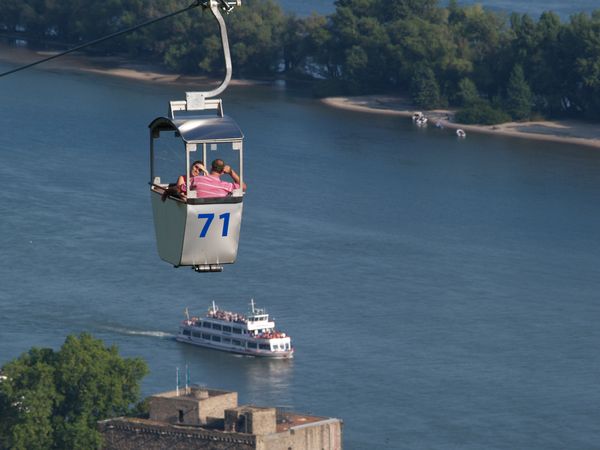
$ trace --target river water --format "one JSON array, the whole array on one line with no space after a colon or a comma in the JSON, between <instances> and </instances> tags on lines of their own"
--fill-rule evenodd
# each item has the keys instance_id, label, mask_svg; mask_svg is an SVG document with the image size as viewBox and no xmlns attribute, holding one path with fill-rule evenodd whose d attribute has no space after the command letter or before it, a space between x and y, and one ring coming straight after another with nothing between
<instances>
[{"instance_id":1,"label":"river water","mask_svg":"<svg viewBox=\"0 0 600 450\"><path fill-rule=\"evenodd\" d=\"M599 7L597 0L571 0L569 1L559 0L459 0L458 5L466 5L479 4L488 9L500 12L507 13L516 12L522 14L526 13L536 20L543 11L552 11L558 14L564 20L568 20L570 15L580 12L591 12ZM295 13L301 16L305 16L314 12L320 14L331 14L335 9L334 0L306 0L302 1L292 0L279 0L279 2L286 11ZM439 1L437 5L447 6L448 1Z\"/></svg>"},{"instance_id":2,"label":"river water","mask_svg":"<svg viewBox=\"0 0 600 450\"><path fill-rule=\"evenodd\" d=\"M144 357L152 371L143 382L144 395L174 389L176 368L189 365L192 382L240 392L240 402L276 406L343 419L345 449L600 449L598 374L600 370L600 208L600 152L588 148L472 134L460 141L450 131L414 129L411 120L339 111L322 105L298 91L277 86L228 89L225 96L225 111L236 119L246 134L246 179L248 185L238 262L219 274L199 274L161 262L156 254L148 190L148 122L166 112L168 99L183 99L183 89L88 75L32 70L1 80L0 180L5 187L0 193L0 365L35 346L59 347L69 333L89 332L118 347L123 355ZM223 307L244 312L252 297L293 337L297 355L292 361L265 361L186 346L172 340L186 307L200 315L213 299Z\"/></svg>"}]
</instances>

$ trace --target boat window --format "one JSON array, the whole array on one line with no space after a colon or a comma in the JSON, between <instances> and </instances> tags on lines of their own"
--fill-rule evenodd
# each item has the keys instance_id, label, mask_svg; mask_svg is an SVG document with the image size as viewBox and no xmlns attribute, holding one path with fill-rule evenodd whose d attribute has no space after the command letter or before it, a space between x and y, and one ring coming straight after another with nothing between
<instances>
[{"instance_id":1,"label":"boat window","mask_svg":"<svg viewBox=\"0 0 600 450\"><path fill-rule=\"evenodd\" d=\"M209 322L204 322L203 321L202 326L207 328L211 328L211 323Z\"/></svg>"},{"instance_id":2,"label":"boat window","mask_svg":"<svg viewBox=\"0 0 600 450\"><path fill-rule=\"evenodd\" d=\"M268 344L259 344L259 348L265 350L270 350L270 345Z\"/></svg>"},{"instance_id":3,"label":"boat window","mask_svg":"<svg viewBox=\"0 0 600 450\"><path fill-rule=\"evenodd\" d=\"M184 329L183 331L183 335L190 336L191 333L190 330Z\"/></svg>"},{"instance_id":4,"label":"boat window","mask_svg":"<svg viewBox=\"0 0 600 450\"><path fill-rule=\"evenodd\" d=\"M221 341L221 338L218 336L214 335L211 337L212 341L219 342Z\"/></svg>"},{"instance_id":5,"label":"boat window","mask_svg":"<svg viewBox=\"0 0 600 450\"><path fill-rule=\"evenodd\" d=\"M229 338L223 338L223 340L221 340L225 343L231 343L231 339Z\"/></svg>"},{"instance_id":6,"label":"boat window","mask_svg":"<svg viewBox=\"0 0 600 450\"><path fill-rule=\"evenodd\" d=\"M239 340L237 340L233 339L232 342L233 345L239 346L243 346L242 342Z\"/></svg>"},{"instance_id":7,"label":"boat window","mask_svg":"<svg viewBox=\"0 0 600 450\"><path fill-rule=\"evenodd\" d=\"M207 333L202 333L202 338L206 340L210 340L211 339L211 335Z\"/></svg>"},{"instance_id":8,"label":"boat window","mask_svg":"<svg viewBox=\"0 0 600 450\"><path fill-rule=\"evenodd\" d=\"M247 348L251 348L255 349L257 348L257 344L256 343L248 342L247 346L249 347Z\"/></svg>"},{"instance_id":9,"label":"boat window","mask_svg":"<svg viewBox=\"0 0 600 450\"><path fill-rule=\"evenodd\" d=\"M202 337L201 336L201 333L197 332L193 331L195 332L192 332L192 336L198 338Z\"/></svg>"},{"instance_id":10,"label":"boat window","mask_svg":"<svg viewBox=\"0 0 600 450\"><path fill-rule=\"evenodd\" d=\"M235 327L232 328L233 333L237 334L241 334L242 332L243 331L239 328Z\"/></svg>"},{"instance_id":11,"label":"boat window","mask_svg":"<svg viewBox=\"0 0 600 450\"><path fill-rule=\"evenodd\" d=\"M224 332L230 332L232 331L232 327L230 326L223 326L223 328L222 328Z\"/></svg>"},{"instance_id":12,"label":"boat window","mask_svg":"<svg viewBox=\"0 0 600 450\"><path fill-rule=\"evenodd\" d=\"M221 326L222 325L213 323L212 326L213 329L217 330L221 330Z\"/></svg>"}]
</instances>

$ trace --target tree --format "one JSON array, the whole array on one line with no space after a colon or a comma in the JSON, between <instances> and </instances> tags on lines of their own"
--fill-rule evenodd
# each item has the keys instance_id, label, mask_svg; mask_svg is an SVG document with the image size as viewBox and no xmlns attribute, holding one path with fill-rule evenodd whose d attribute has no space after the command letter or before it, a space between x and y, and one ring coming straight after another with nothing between
<instances>
[{"instance_id":1,"label":"tree","mask_svg":"<svg viewBox=\"0 0 600 450\"><path fill-rule=\"evenodd\" d=\"M456 98L456 102L458 106L467 106L472 105L478 102L480 98L476 85L473 81L467 78L460 79L458 86L458 92Z\"/></svg>"},{"instance_id":2,"label":"tree","mask_svg":"<svg viewBox=\"0 0 600 450\"><path fill-rule=\"evenodd\" d=\"M525 78L522 67L516 64L512 71L508 82L507 89L506 109L513 118L519 120L523 120L530 117L532 106L532 94L529 86Z\"/></svg>"},{"instance_id":3,"label":"tree","mask_svg":"<svg viewBox=\"0 0 600 450\"><path fill-rule=\"evenodd\" d=\"M441 99L439 85L432 70L427 67L420 67L415 72L411 81L411 95L415 106L430 109L440 106Z\"/></svg>"},{"instance_id":4,"label":"tree","mask_svg":"<svg viewBox=\"0 0 600 450\"><path fill-rule=\"evenodd\" d=\"M294 16L287 16L286 23L284 29L283 53L286 72L318 74L320 76L326 76L332 73L332 68L330 62L330 54L329 47L331 44L331 35L327 27L327 19L314 13L306 18L298 18Z\"/></svg>"},{"instance_id":5,"label":"tree","mask_svg":"<svg viewBox=\"0 0 600 450\"><path fill-rule=\"evenodd\" d=\"M585 13L576 14L572 16L562 38L561 47L566 56L565 61L568 65L569 72L565 74L565 84L564 95L570 105L568 109L571 114L583 115L592 118L597 118L600 114L600 24L600 10L594 12L591 16Z\"/></svg>"},{"instance_id":6,"label":"tree","mask_svg":"<svg viewBox=\"0 0 600 450\"><path fill-rule=\"evenodd\" d=\"M280 70L280 64L283 59L283 28L286 21L281 7L272 0L247 0L242 7L229 17L228 31L230 40L233 44L231 50L232 56L237 72L243 76L259 76L272 75ZM222 69L222 57L219 58L218 67Z\"/></svg>"},{"instance_id":7,"label":"tree","mask_svg":"<svg viewBox=\"0 0 600 450\"><path fill-rule=\"evenodd\" d=\"M147 365L140 359L120 358L116 347L106 347L103 342L85 333L78 336L69 336L59 351L34 348L2 367L3 377L0 381L0 448L27 449L101 449L101 436L96 430L96 422L109 417L127 415L139 400L139 382L147 372Z\"/></svg>"},{"instance_id":8,"label":"tree","mask_svg":"<svg viewBox=\"0 0 600 450\"><path fill-rule=\"evenodd\" d=\"M340 77L353 93L377 90L388 85L386 47L389 41L387 31L381 22L376 17L375 0L341 0L336 2L337 10L332 16L330 26L332 38L331 51L331 59L339 68Z\"/></svg>"},{"instance_id":9,"label":"tree","mask_svg":"<svg viewBox=\"0 0 600 450\"><path fill-rule=\"evenodd\" d=\"M52 447L52 415L53 405L59 400L59 395L54 384L54 370L55 356L51 350L34 348L17 360L3 368L2 372L4 377L0 383L0 448L31 449L46 449Z\"/></svg>"},{"instance_id":10,"label":"tree","mask_svg":"<svg viewBox=\"0 0 600 450\"><path fill-rule=\"evenodd\" d=\"M495 108L486 100L480 99L480 100L467 106L467 107L458 111L455 115L456 122L464 124L472 124L491 125L510 121L511 117L507 113Z\"/></svg>"},{"instance_id":11,"label":"tree","mask_svg":"<svg viewBox=\"0 0 600 450\"><path fill-rule=\"evenodd\" d=\"M479 90L485 93L495 93L504 82L508 75L498 70L498 66L503 60L499 57L504 47L502 31L505 24L500 15L489 11L478 4L467 7L459 7L455 2L450 2L448 9L449 13L449 21L453 37L457 44L459 58L465 61L466 69L460 78L467 77L475 83Z\"/></svg>"},{"instance_id":12,"label":"tree","mask_svg":"<svg viewBox=\"0 0 600 450\"><path fill-rule=\"evenodd\" d=\"M559 16L551 12L544 12L536 25L537 44L530 59L528 74L530 85L535 90L535 105L537 110L545 113L556 114L561 112L561 100L566 94L565 83L568 73L572 70L568 55L570 52L561 51L561 40L562 28Z\"/></svg>"},{"instance_id":13,"label":"tree","mask_svg":"<svg viewBox=\"0 0 600 450\"><path fill-rule=\"evenodd\" d=\"M425 19L436 19L440 9L437 6L437 0L379 0L379 8L380 14L390 17L390 20L403 19L409 18L415 16Z\"/></svg>"}]
</instances>

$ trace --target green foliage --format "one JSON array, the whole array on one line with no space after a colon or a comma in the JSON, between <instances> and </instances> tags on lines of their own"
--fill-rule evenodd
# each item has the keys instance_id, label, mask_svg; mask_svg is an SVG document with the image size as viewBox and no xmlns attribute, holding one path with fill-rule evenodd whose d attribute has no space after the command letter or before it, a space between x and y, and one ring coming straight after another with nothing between
<instances>
[{"instance_id":1,"label":"green foliage","mask_svg":"<svg viewBox=\"0 0 600 450\"><path fill-rule=\"evenodd\" d=\"M506 108L508 112L514 119L519 120L527 119L530 117L533 103L532 94L524 75L522 67L520 65L516 65L512 71L508 82L507 89Z\"/></svg>"},{"instance_id":2,"label":"green foliage","mask_svg":"<svg viewBox=\"0 0 600 450\"><path fill-rule=\"evenodd\" d=\"M437 4L437 0L390 0L378 2L380 8L385 8L386 14L390 14L391 20L402 19L413 17L418 17L426 19L432 19L436 17L438 12Z\"/></svg>"},{"instance_id":3,"label":"green foliage","mask_svg":"<svg viewBox=\"0 0 600 450\"><path fill-rule=\"evenodd\" d=\"M481 100L458 111L455 115L455 121L464 124L474 124L491 125L510 121L510 116L504 112L491 106L489 102Z\"/></svg>"},{"instance_id":4,"label":"green foliage","mask_svg":"<svg viewBox=\"0 0 600 450\"><path fill-rule=\"evenodd\" d=\"M456 98L456 104L459 106L467 106L472 105L480 101L479 93L475 84L473 81L467 78L463 78L458 85L458 90Z\"/></svg>"},{"instance_id":5,"label":"green foliage","mask_svg":"<svg viewBox=\"0 0 600 450\"><path fill-rule=\"evenodd\" d=\"M418 108L431 109L441 106L441 101L439 85L432 70L427 67L421 67L416 70L412 78L410 91L413 102Z\"/></svg>"},{"instance_id":6,"label":"green foliage","mask_svg":"<svg viewBox=\"0 0 600 450\"><path fill-rule=\"evenodd\" d=\"M101 436L96 430L97 421L106 418L128 414L139 399L139 382L147 372L147 365L141 359L125 359L119 356L116 347L106 347L102 342L88 334L69 336L59 351L34 348L4 366L1 373L7 378L0 382L0 448L30 449L101 449Z\"/></svg>"},{"instance_id":7,"label":"green foliage","mask_svg":"<svg viewBox=\"0 0 600 450\"><path fill-rule=\"evenodd\" d=\"M564 76L566 80L565 89L561 89L562 93L569 99L570 106L568 111L572 113L579 111L587 116L597 118L600 114L600 66L599 62L600 54L600 10L596 10L591 16L582 13L574 15L563 33L559 34L559 39L563 45L560 49L565 52L559 55L566 61L560 63L566 72Z\"/></svg>"},{"instance_id":8,"label":"green foliage","mask_svg":"<svg viewBox=\"0 0 600 450\"><path fill-rule=\"evenodd\" d=\"M333 77L339 76L353 93L376 91L387 85L386 76L388 60L386 48L389 44L389 37L384 24L375 15L368 15L366 11L377 11L375 0L352 0L352 1L339 2L337 13L332 16L330 25L332 41L329 46L331 50L331 61L338 70L333 72Z\"/></svg>"},{"instance_id":9,"label":"green foliage","mask_svg":"<svg viewBox=\"0 0 600 450\"><path fill-rule=\"evenodd\" d=\"M294 78L316 77L320 80L315 90L354 93L410 93L421 106L439 104L446 98L457 104L466 106L479 98L490 99L502 94L502 107L515 118L522 119L534 114L600 117L600 12L575 14L565 24L552 12L544 12L537 21L526 14L501 14L485 9L480 5L461 6L457 0L451 0L446 8L436 0L335 0L336 11L328 16L298 17L284 14L275 0L245 0L244 5L225 17L228 26L234 72L237 76L272 77L283 72ZM188 6L187 0L108 0L90 3L79 0L0 0L0 24L9 33L23 35L31 42L46 46L81 43ZM218 28L210 13L197 9L92 48L91 53L117 53L145 61L158 62L178 73L221 76L224 70ZM429 71L424 75L414 77L424 66ZM515 72L518 65L526 77Z\"/></svg>"},{"instance_id":10,"label":"green foliage","mask_svg":"<svg viewBox=\"0 0 600 450\"><path fill-rule=\"evenodd\" d=\"M283 56L281 46L285 17L279 5L272 0L247 0L242 7L229 16L229 24L230 42L232 42L232 57L235 62L235 66L242 76L261 76L270 75L278 71L279 63ZM219 68L224 64L219 60Z\"/></svg>"},{"instance_id":11,"label":"green foliage","mask_svg":"<svg viewBox=\"0 0 600 450\"><path fill-rule=\"evenodd\" d=\"M301 19L294 16L287 16L283 29L283 54L285 69L286 72L301 73L308 70L312 70L324 76L328 74L331 68L330 63L330 53L328 48L331 44L331 35L327 27L327 18L314 14L306 18Z\"/></svg>"},{"instance_id":12,"label":"green foliage","mask_svg":"<svg viewBox=\"0 0 600 450\"><path fill-rule=\"evenodd\" d=\"M0 383L0 448L31 449L42 449L51 448L53 436L52 414L54 406L60 399L60 395L54 384L56 358L50 349L33 349L16 361L3 368L3 375L8 377Z\"/></svg>"}]
</instances>

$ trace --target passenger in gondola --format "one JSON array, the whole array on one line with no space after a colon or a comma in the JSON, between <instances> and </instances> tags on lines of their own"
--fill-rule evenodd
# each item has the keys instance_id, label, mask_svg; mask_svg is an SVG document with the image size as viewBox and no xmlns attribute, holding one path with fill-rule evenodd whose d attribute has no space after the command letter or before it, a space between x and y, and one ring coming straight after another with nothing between
<instances>
[{"instance_id":1,"label":"passenger in gondola","mask_svg":"<svg viewBox=\"0 0 600 450\"><path fill-rule=\"evenodd\" d=\"M221 159L215 159L211 165L211 172L205 176L195 178L195 187L198 198L210 198L225 197L231 195L235 189L239 189L240 185L240 178L233 168L228 165ZM230 176L233 182L222 181L220 178L224 173ZM241 189L246 190L246 185L244 182Z\"/></svg>"},{"instance_id":2,"label":"passenger in gondola","mask_svg":"<svg viewBox=\"0 0 600 450\"><path fill-rule=\"evenodd\" d=\"M185 198L187 193L187 177L184 175L179 176L176 184L169 184L167 188L163 192L161 199L163 202L170 196L181 198ZM195 185L194 181L195 177L200 176L202 173L207 174L209 173L205 169L202 161L195 161L192 165L190 172L190 178L191 182L190 189L195 191Z\"/></svg>"},{"instance_id":3,"label":"passenger in gondola","mask_svg":"<svg viewBox=\"0 0 600 450\"><path fill-rule=\"evenodd\" d=\"M196 190L197 177L198 179L202 174L209 175L204 166L203 161L194 161L190 169L190 190ZM187 176L183 175L179 177L177 183L177 189L181 195L187 195Z\"/></svg>"}]
</instances>

